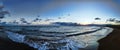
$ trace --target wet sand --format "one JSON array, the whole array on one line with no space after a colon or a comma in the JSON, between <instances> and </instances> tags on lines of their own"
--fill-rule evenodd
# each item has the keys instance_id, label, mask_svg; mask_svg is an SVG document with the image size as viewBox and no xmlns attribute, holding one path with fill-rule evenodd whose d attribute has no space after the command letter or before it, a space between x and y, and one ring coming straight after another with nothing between
<instances>
[{"instance_id":1,"label":"wet sand","mask_svg":"<svg viewBox=\"0 0 120 50\"><path fill-rule=\"evenodd\" d=\"M33 48L28 46L28 45L17 43L12 41L8 38L6 32L5 34L1 27L0 26L0 50L36 50Z\"/></svg>"},{"instance_id":2,"label":"wet sand","mask_svg":"<svg viewBox=\"0 0 120 50\"><path fill-rule=\"evenodd\" d=\"M14 42L9 40L10 41L5 40L0 38L0 50L36 50L34 49L33 48L28 46L28 45L17 43Z\"/></svg>"},{"instance_id":3,"label":"wet sand","mask_svg":"<svg viewBox=\"0 0 120 50\"><path fill-rule=\"evenodd\" d=\"M99 40L98 43L99 41L99 46L98 50L120 50L120 28L118 27L111 27L114 29L113 32L112 32L107 36L104 38Z\"/></svg>"},{"instance_id":4,"label":"wet sand","mask_svg":"<svg viewBox=\"0 0 120 50\"><path fill-rule=\"evenodd\" d=\"M99 42L99 45L98 50L120 50L120 30L117 26L117 28L111 27L114 28L113 32L112 32L107 36L105 38L101 39L97 42ZM31 47L29 47L29 46L24 44L16 43L10 40L9 41L7 40L2 39L4 38L0 38L0 50L38 50ZM83 48L83 50L84 50L84 49Z\"/></svg>"}]
</instances>

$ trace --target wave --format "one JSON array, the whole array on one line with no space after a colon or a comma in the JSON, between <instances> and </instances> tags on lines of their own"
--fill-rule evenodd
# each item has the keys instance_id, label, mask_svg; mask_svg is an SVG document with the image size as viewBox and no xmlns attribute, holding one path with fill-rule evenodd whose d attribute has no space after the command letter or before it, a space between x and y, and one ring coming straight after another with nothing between
<instances>
[{"instance_id":1,"label":"wave","mask_svg":"<svg viewBox=\"0 0 120 50\"><path fill-rule=\"evenodd\" d=\"M39 50L46 50L50 49L63 50L79 50L81 48L83 49L89 46L91 46L91 44L95 44L95 46L97 46L97 42L96 42L97 40L102 38L104 37L112 31L112 30L111 28L107 28L103 27L105 28L97 27L93 27L97 29L90 28L92 27L86 27L89 28L94 29L91 31L85 30L83 30L87 32L83 32L81 33L78 31L72 31L66 32L68 31L62 32L52 32L54 31L49 32L45 31L41 31L36 33L35 34L40 34L38 35L34 35L34 30L33 33L33 34L26 33L26 34L24 33L28 31L26 31L23 33L22 34L18 32L6 31L7 34L8 32L8 37L12 40L16 42L28 44L30 46L38 49ZM74 28L77 30L78 28L79 27ZM73 28L74 30L73 26L71 29ZM100 35L102 36L99 36Z\"/></svg>"}]
</instances>

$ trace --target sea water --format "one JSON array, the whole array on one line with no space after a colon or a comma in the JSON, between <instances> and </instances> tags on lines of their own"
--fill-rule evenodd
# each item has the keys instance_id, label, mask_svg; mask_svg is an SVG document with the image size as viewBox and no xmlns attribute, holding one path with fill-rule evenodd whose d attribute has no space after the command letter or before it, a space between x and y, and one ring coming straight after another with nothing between
<instances>
[{"instance_id":1,"label":"sea water","mask_svg":"<svg viewBox=\"0 0 120 50\"><path fill-rule=\"evenodd\" d=\"M24 30L22 30L22 32L18 32L21 31L21 27L19 29L17 28L18 33L14 32L14 30L17 31L14 29L11 31L6 31L7 34L8 32L8 37L12 40L19 43L24 43L34 48L37 48L39 50L48 50L52 49L57 50L79 50L81 49L88 50L92 49L90 50L97 50L97 48L99 44L98 45L97 40L98 40L102 38L103 38L111 32L112 32L113 29L112 28L104 27L100 28L102 27L90 26L44 26L46 27L42 26L37 27L22 27L22 29L24 28ZM75 34L79 34L76 36L71 36L67 37L66 35L73 35ZM91 32L89 31L96 31L91 33L85 34L83 33L87 32ZM83 35L78 35L81 33ZM98 30L99 29L101 30Z\"/></svg>"}]
</instances>

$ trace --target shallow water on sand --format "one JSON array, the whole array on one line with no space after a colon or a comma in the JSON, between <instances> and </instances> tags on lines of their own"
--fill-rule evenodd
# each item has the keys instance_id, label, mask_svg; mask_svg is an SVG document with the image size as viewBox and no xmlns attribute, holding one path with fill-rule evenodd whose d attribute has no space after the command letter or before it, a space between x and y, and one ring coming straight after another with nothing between
<instances>
[{"instance_id":1,"label":"shallow water on sand","mask_svg":"<svg viewBox=\"0 0 120 50\"><path fill-rule=\"evenodd\" d=\"M97 48L99 44L97 43L97 39L98 40L104 37L113 30L110 28L104 28L92 26L93 27L77 26L52 26L53 27L49 26L43 26L41 27L18 27L14 29L8 28L5 29L11 29L10 31L6 31L7 34L8 32L8 37L12 40L19 43L24 43L30 46L38 49L39 50L55 49L60 50L68 50L72 49L73 50L77 50L81 48L82 49L90 50L92 47L92 50L97 50ZM85 34L83 33L88 32L87 34ZM90 32L92 33L89 34L89 32ZM69 35L71 36L68 36Z\"/></svg>"}]
</instances>

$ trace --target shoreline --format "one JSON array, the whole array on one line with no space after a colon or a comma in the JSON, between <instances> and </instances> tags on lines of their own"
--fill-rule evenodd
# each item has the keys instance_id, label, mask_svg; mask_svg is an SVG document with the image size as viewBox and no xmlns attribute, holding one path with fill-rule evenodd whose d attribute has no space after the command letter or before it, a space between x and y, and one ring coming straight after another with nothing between
<instances>
[{"instance_id":1,"label":"shoreline","mask_svg":"<svg viewBox=\"0 0 120 50\"><path fill-rule=\"evenodd\" d=\"M106 36L106 37L99 40L98 39L99 45L98 50L120 50L120 29L115 27L111 27L114 29L113 32L112 32Z\"/></svg>"},{"instance_id":2,"label":"shoreline","mask_svg":"<svg viewBox=\"0 0 120 50\"><path fill-rule=\"evenodd\" d=\"M0 47L1 45L0 50L37 50L33 48L28 46L28 45L20 43L17 43L10 40L9 41L4 39L0 38Z\"/></svg>"},{"instance_id":3,"label":"shoreline","mask_svg":"<svg viewBox=\"0 0 120 50\"><path fill-rule=\"evenodd\" d=\"M120 29L116 28L112 28L115 29L105 37L97 41L99 42L98 50L113 50L117 49L120 50L120 46L119 48L120 44L119 46L120 42L120 38L119 40L120 36ZM8 39L7 40L3 38L0 37L0 47L1 45L0 49L3 50L38 50L36 49L35 49L27 45L26 44L13 42L12 40ZM83 48L83 50L84 50L84 49ZM88 50L89 50L89 49L88 48Z\"/></svg>"}]
</instances>

